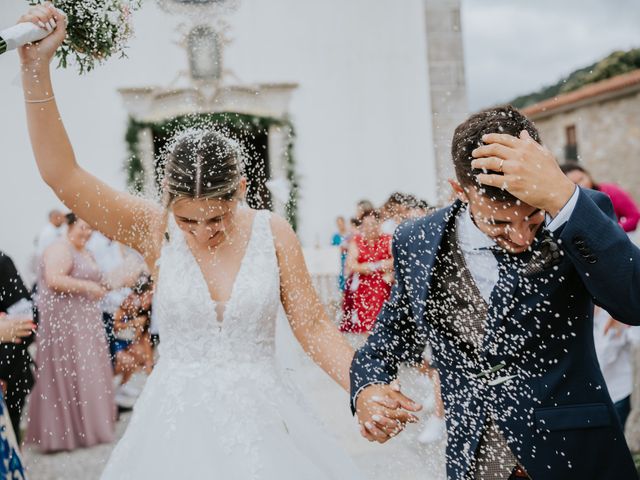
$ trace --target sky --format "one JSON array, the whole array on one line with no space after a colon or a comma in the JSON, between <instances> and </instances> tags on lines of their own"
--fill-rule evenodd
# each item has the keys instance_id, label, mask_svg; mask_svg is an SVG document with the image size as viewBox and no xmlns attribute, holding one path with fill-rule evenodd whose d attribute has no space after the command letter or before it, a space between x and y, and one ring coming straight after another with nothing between
<instances>
[{"instance_id":1,"label":"sky","mask_svg":"<svg viewBox=\"0 0 640 480\"><path fill-rule=\"evenodd\" d=\"M519 95L533 92L541 87L554 83L574 70L591 64L614 51L640 47L640 0L462 0L462 15L465 63L469 106L470 112L509 100Z\"/></svg>"}]
</instances>

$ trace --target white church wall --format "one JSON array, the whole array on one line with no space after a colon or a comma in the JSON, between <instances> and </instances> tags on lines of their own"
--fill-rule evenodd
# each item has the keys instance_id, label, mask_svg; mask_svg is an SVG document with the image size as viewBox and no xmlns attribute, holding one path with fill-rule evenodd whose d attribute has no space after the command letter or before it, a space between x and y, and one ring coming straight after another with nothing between
<instances>
[{"instance_id":1,"label":"white church wall","mask_svg":"<svg viewBox=\"0 0 640 480\"><path fill-rule=\"evenodd\" d=\"M235 18L237 28L231 28L234 41L226 53L231 67L244 81L293 81L301 84L294 95L291 112L298 133L297 156L301 178L300 233L304 243L311 244L327 242L336 214L352 215L355 202L364 197L380 203L394 190L409 191L431 199L435 188L431 132L427 58L422 0L403 1L402 6L390 0L330 0L322 2L283 0L266 2L255 0L239 10ZM255 37L240 35L241 31L254 31ZM264 18L276 18L272 26Z\"/></svg>"},{"instance_id":2,"label":"white church wall","mask_svg":"<svg viewBox=\"0 0 640 480\"><path fill-rule=\"evenodd\" d=\"M229 18L231 43L225 50L225 69L232 71L241 83L292 82L300 84L291 104L291 115L297 131L296 158L301 179L300 234L304 244L327 243L337 214L352 215L354 202L365 197L379 204L392 190L410 191L428 199L435 198L435 188L424 20L422 0L404 0L401 6L394 0L326 0L319 2L292 0L243 0L239 9ZM53 72L56 95L80 163L90 171L120 189L124 186L123 160L127 157L123 138L127 117L116 88L151 85L168 86L187 65L186 55L177 44L176 25L185 22L160 10L151 0L135 17L136 36L131 42L127 60L115 60L80 78L73 69ZM3 227L0 237L0 248L15 258L24 272L33 240L46 218L46 212L58 202L38 177L29 146L24 117L21 89L13 83L18 73L17 55L11 53L0 56L0 103L4 115L0 115L1 160L0 217ZM26 3L21 0L5 0L1 8L0 25L10 24L20 15Z\"/></svg>"}]
</instances>

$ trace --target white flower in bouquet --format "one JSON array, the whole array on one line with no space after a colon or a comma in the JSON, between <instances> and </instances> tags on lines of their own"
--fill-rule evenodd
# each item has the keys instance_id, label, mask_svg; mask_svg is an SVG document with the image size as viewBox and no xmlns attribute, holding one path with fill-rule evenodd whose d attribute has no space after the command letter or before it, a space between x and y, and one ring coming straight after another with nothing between
<instances>
[{"instance_id":1,"label":"white flower in bouquet","mask_svg":"<svg viewBox=\"0 0 640 480\"><path fill-rule=\"evenodd\" d=\"M141 7L141 0L59 0L54 2L55 6L65 12L68 18L67 37L56 53L60 67L66 68L71 60L77 64L80 73L86 73L113 55L126 56L125 49L133 31L131 25L131 13ZM44 0L29 1L32 4L44 3Z\"/></svg>"}]
</instances>

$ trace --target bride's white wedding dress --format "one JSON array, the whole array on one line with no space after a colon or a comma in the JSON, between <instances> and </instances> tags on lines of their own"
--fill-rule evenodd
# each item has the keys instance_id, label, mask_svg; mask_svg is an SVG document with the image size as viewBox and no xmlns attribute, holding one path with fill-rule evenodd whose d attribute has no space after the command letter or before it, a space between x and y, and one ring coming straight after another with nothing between
<instances>
[{"instance_id":1,"label":"bride's white wedding dress","mask_svg":"<svg viewBox=\"0 0 640 480\"><path fill-rule=\"evenodd\" d=\"M218 304L211 299L206 283L181 231L169 214L169 239L162 248L154 303L160 332L159 360L136 405L127 431L114 450L102 476L103 480L149 479L294 480L351 480L363 478L350 459L312 419L280 376L275 360L275 328L280 301L279 270L270 224L270 212L260 211L255 214L250 238L227 305Z\"/></svg>"}]
</instances>

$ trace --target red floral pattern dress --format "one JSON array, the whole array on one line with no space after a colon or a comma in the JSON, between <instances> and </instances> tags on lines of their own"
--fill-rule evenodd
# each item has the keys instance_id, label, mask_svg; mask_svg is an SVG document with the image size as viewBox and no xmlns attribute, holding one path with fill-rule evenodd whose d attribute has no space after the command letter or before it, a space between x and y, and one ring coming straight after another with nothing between
<instances>
[{"instance_id":1,"label":"red floral pattern dress","mask_svg":"<svg viewBox=\"0 0 640 480\"><path fill-rule=\"evenodd\" d=\"M344 308L344 315L340 330L344 332L357 333L367 333L372 329L376 319L385 301L390 297L391 285L385 280L383 271L376 271L369 274L354 274L350 279L348 288L352 289L353 294L348 308ZM362 236L358 235L352 240L356 243L358 250L358 263L376 263L392 258L390 250L392 237L388 235L381 235L374 243L369 243Z\"/></svg>"}]
</instances>

